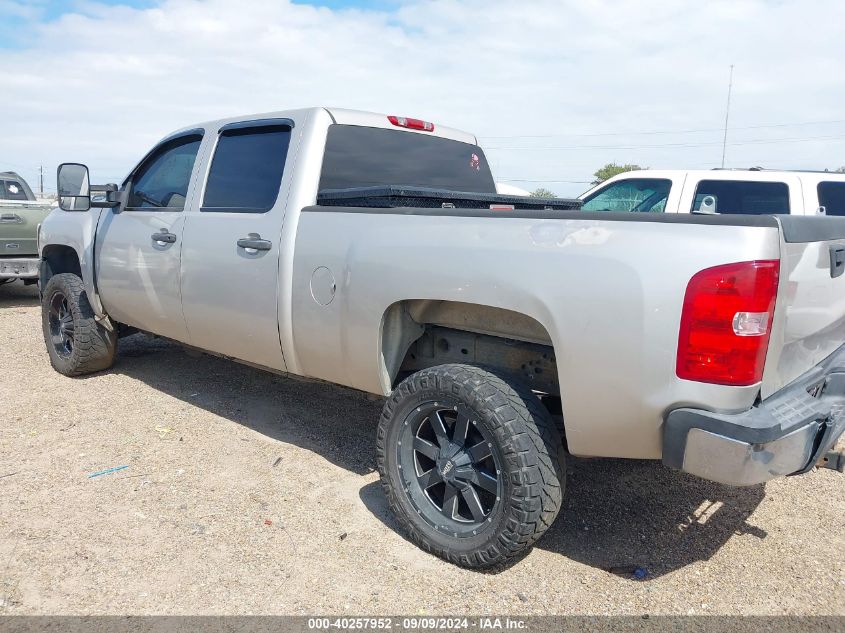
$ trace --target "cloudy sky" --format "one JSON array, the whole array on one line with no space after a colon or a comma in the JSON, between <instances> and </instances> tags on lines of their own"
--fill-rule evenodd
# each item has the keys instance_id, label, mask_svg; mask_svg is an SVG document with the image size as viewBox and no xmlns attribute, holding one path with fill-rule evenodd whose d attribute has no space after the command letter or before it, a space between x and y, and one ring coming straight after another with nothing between
<instances>
[{"instance_id":1,"label":"cloudy sky","mask_svg":"<svg viewBox=\"0 0 845 633\"><path fill-rule=\"evenodd\" d=\"M100 2L81 0L0 0L0 168L20 171L36 189L38 166L46 168L45 189L54 189L55 165L67 159L89 163L94 181L117 181L157 139L177 127L217 117L314 105L332 105L418 117L477 133L499 180L530 189L543 186L565 196L583 192L597 167L612 161L668 168L708 168L720 165L729 67L735 65L726 165L824 169L845 166L845 2L841 0L741 0L675 1L531 0L504 2L493 0L135 0Z\"/></svg>"}]
</instances>

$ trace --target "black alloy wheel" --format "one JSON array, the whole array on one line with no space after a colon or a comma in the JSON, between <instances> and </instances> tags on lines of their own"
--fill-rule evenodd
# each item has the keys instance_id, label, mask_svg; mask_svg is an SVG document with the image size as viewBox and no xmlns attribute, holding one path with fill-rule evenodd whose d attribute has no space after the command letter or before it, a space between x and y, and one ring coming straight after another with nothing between
<instances>
[{"instance_id":1,"label":"black alloy wheel","mask_svg":"<svg viewBox=\"0 0 845 633\"><path fill-rule=\"evenodd\" d=\"M73 352L75 331L73 315L69 307L67 298L58 290L53 295L50 300L48 317L50 337L51 342L57 354L65 358L70 357Z\"/></svg>"},{"instance_id":2,"label":"black alloy wheel","mask_svg":"<svg viewBox=\"0 0 845 633\"><path fill-rule=\"evenodd\" d=\"M420 514L432 527L459 536L464 533L476 533L488 520L501 494L500 467L493 449L493 439L466 407L461 405L448 405L442 402L424 402L408 415L397 446L397 460L412 503Z\"/></svg>"}]
</instances>

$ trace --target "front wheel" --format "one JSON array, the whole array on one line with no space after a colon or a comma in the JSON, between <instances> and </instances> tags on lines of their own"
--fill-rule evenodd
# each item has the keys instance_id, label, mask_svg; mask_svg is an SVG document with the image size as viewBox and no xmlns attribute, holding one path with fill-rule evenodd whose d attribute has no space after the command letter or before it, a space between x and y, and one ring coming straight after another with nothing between
<instances>
[{"instance_id":1,"label":"front wheel","mask_svg":"<svg viewBox=\"0 0 845 633\"><path fill-rule=\"evenodd\" d=\"M50 278L42 294L42 326L45 342L52 366L59 372L67 376L76 376L106 369L113 364L116 350L116 333L107 329L96 321L94 312L88 300L82 279L75 274L61 273Z\"/></svg>"},{"instance_id":2,"label":"front wheel","mask_svg":"<svg viewBox=\"0 0 845 633\"><path fill-rule=\"evenodd\" d=\"M557 516L562 500L565 474L561 457L562 443L554 423L538 398L528 389L477 367L447 364L421 371L404 380L387 400L378 426L378 465L382 483L391 507L413 541L425 550L461 566L480 568L498 564L525 551L545 532Z\"/></svg>"}]
</instances>

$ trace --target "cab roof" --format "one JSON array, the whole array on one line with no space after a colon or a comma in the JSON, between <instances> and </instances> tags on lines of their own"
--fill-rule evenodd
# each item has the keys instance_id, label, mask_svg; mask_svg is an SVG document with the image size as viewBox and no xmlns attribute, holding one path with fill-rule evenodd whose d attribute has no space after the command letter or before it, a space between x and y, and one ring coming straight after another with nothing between
<instances>
[{"instance_id":1,"label":"cab roof","mask_svg":"<svg viewBox=\"0 0 845 633\"><path fill-rule=\"evenodd\" d=\"M826 179L845 180L845 173L814 170L779 170L759 168L717 168L715 169L693 169L689 170L677 169L647 169L624 172L606 180L603 184L611 180L634 177L651 178L668 178L675 179L680 177L693 176L699 178L740 180L744 179L757 180L772 180L778 177L808 177L814 180Z\"/></svg>"},{"instance_id":2,"label":"cab roof","mask_svg":"<svg viewBox=\"0 0 845 633\"><path fill-rule=\"evenodd\" d=\"M261 119L302 117L321 111L327 112L334 123L345 125L353 125L397 130L405 132L446 138L466 143L477 144L477 138L473 134L442 125L436 121L432 122L434 127L432 131L423 131L399 127L391 123L386 114L332 107L312 107L308 108L248 114L220 119L187 126L174 132L170 136L175 135L201 127L206 128L213 128L231 123ZM413 115L400 113L396 116L409 117Z\"/></svg>"}]
</instances>

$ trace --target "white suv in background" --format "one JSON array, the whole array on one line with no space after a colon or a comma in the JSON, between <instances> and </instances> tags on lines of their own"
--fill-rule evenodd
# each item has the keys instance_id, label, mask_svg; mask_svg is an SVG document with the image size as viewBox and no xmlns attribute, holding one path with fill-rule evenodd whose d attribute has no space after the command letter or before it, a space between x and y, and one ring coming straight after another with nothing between
<instances>
[{"instance_id":1,"label":"white suv in background","mask_svg":"<svg viewBox=\"0 0 845 633\"><path fill-rule=\"evenodd\" d=\"M830 172L714 169L716 170L645 170L626 172L610 178L580 196L585 211L652 212L681 213L723 213L753 215L767 214L828 215L845 216L845 174Z\"/></svg>"}]
</instances>

